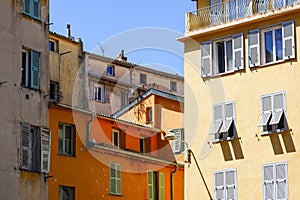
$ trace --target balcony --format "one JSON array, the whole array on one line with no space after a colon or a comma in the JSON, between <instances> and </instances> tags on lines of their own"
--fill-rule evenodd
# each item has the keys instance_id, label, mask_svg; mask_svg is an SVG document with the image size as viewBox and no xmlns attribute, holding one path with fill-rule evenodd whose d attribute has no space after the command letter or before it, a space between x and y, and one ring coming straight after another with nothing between
<instances>
[{"instance_id":1,"label":"balcony","mask_svg":"<svg viewBox=\"0 0 300 200\"><path fill-rule=\"evenodd\" d=\"M205 28L230 22L235 20L244 18L255 15L285 8L291 7L297 4L300 4L300 0L230 0L232 1L227 1L221 4L215 4L215 5L199 9L195 11L186 13L186 32L189 32Z\"/></svg>"}]
</instances>

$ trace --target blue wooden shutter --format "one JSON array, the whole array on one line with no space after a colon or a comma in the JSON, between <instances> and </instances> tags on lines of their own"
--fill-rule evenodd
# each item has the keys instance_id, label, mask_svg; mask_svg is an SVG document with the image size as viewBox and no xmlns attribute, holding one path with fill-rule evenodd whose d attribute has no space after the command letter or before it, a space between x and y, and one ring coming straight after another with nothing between
<instances>
[{"instance_id":1,"label":"blue wooden shutter","mask_svg":"<svg viewBox=\"0 0 300 200\"><path fill-rule=\"evenodd\" d=\"M40 88L40 52L39 52L32 50L31 51L31 88L33 88L39 90Z\"/></svg>"},{"instance_id":2,"label":"blue wooden shutter","mask_svg":"<svg viewBox=\"0 0 300 200\"><path fill-rule=\"evenodd\" d=\"M294 21L288 21L290 22L283 23L282 30L283 28L283 52L283 57L284 59L288 59L295 58L295 49L294 32Z\"/></svg>"},{"instance_id":3,"label":"blue wooden shutter","mask_svg":"<svg viewBox=\"0 0 300 200\"><path fill-rule=\"evenodd\" d=\"M33 0L32 5L32 17L37 18L35 19L40 19L40 0Z\"/></svg>"},{"instance_id":4,"label":"blue wooden shutter","mask_svg":"<svg viewBox=\"0 0 300 200\"><path fill-rule=\"evenodd\" d=\"M202 42L201 55L201 76L203 77L207 77L212 75L212 45L211 41L203 43Z\"/></svg>"},{"instance_id":5,"label":"blue wooden shutter","mask_svg":"<svg viewBox=\"0 0 300 200\"><path fill-rule=\"evenodd\" d=\"M244 61L243 54L243 34L233 35L233 55L234 69L237 70L244 69L244 64L243 59Z\"/></svg>"},{"instance_id":6,"label":"blue wooden shutter","mask_svg":"<svg viewBox=\"0 0 300 200\"><path fill-rule=\"evenodd\" d=\"M248 63L249 61L249 67L255 67L260 65L260 54L259 41L260 43L259 36L259 30L257 29L258 30L249 31L248 36L248 46L249 44L248 52L249 58Z\"/></svg>"},{"instance_id":7,"label":"blue wooden shutter","mask_svg":"<svg viewBox=\"0 0 300 200\"><path fill-rule=\"evenodd\" d=\"M30 15L30 4L31 0L23 0L23 13Z\"/></svg>"}]
</instances>

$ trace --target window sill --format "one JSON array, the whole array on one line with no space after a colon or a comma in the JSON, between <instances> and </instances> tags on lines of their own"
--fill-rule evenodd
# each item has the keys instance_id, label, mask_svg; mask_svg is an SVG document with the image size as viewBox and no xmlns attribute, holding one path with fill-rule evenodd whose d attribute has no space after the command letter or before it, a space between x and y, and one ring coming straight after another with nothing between
<instances>
[{"instance_id":1,"label":"window sill","mask_svg":"<svg viewBox=\"0 0 300 200\"><path fill-rule=\"evenodd\" d=\"M27 14L23 12L22 13L22 14L24 17L25 18L33 20L36 22L40 24L42 24L42 22L40 18L39 19L31 16L32 15Z\"/></svg>"},{"instance_id":2,"label":"window sill","mask_svg":"<svg viewBox=\"0 0 300 200\"><path fill-rule=\"evenodd\" d=\"M19 167L19 170L24 171L31 173L40 174L45 174L43 172L36 170L28 169L21 167Z\"/></svg>"},{"instance_id":3,"label":"window sill","mask_svg":"<svg viewBox=\"0 0 300 200\"><path fill-rule=\"evenodd\" d=\"M96 102L104 104L107 103L109 103L109 101L104 101L96 99L91 99L94 100Z\"/></svg>"},{"instance_id":4,"label":"window sill","mask_svg":"<svg viewBox=\"0 0 300 200\"><path fill-rule=\"evenodd\" d=\"M236 137L228 137L224 139L219 139L213 140L213 144L224 142L232 141L236 139Z\"/></svg>"},{"instance_id":5,"label":"window sill","mask_svg":"<svg viewBox=\"0 0 300 200\"><path fill-rule=\"evenodd\" d=\"M287 131L283 128L284 129L278 129L274 131L267 131L261 132L261 136L263 136L275 134L279 134L284 132Z\"/></svg>"},{"instance_id":6,"label":"window sill","mask_svg":"<svg viewBox=\"0 0 300 200\"><path fill-rule=\"evenodd\" d=\"M249 67L251 69L256 69L262 67L268 67L269 66L281 64L286 62L290 62L296 58L290 58L292 59L281 60L273 62L267 63L265 63L260 65Z\"/></svg>"},{"instance_id":7,"label":"window sill","mask_svg":"<svg viewBox=\"0 0 300 200\"><path fill-rule=\"evenodd\" d=\"M118 194L110 193L108 194L112 196L122 197L122 194Z\"/></svg>"},{"instance_id":8,"label":"window sill","mask_svg":"<svg viewBox=\"0 0 300 200\"><path fill-rule=\"evenodd\" d=\"M224 76L234 74L237 72L240 72L244 69L240 69L236 70L232 70L230 71L217 74L214 74L210 76L202 77L204 79L215 78Z\"/></svg>"},{"instance_id":9,"label":"window sill","mask_svg":"<svg viewBox=\"0 0 300 200\"><path fill-rule=\"evenodd\" d=\"M56 154L60 156L71 157L76 158L76 155L67 154L61 153Z\"/></svg>"}]
</instances>

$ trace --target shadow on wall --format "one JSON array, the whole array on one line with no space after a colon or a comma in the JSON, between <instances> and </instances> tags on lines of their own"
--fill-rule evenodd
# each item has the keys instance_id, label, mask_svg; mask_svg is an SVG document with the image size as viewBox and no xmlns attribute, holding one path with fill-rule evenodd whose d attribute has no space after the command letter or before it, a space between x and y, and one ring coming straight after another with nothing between
<instances>
[{"instance_id":1,"label":"shadow on wall","mask_svg":"<svg viewBox=\"0 0 300 200\"><path fill-rule=\"evenodd\" d=\"M236 160L243 159L244 159L244 156L241 145L241 141L237 134L237 136L236 139L228 141L223 141L220 143L223 155L224 160L226 161L230 161L236 159ZM231 150L232 148L232 152Z\"/></svg>"}]
</instances>

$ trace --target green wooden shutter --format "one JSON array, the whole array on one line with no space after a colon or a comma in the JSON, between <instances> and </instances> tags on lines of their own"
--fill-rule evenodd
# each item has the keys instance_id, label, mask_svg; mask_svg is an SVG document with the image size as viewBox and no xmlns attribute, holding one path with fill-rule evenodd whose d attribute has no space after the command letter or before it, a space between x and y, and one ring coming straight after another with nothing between
<instances>
[{"instance_id":1,"label":"green wooden shutter","mask_svg":"<svg viewBox=\"0 0 300 200\"><path fill-rule=\"evenodd\" d=\"M32 50L31 51L31 88L39 90L40 88L40 52L39 52Z\"/></svg>"},{"instance_id":2,"label":"green wooden shutter","mask_svg":"<svg viewBox=\"0 0 300 200\"><path fill-rule=\"evenodd\" d=\"M207 77L212 75L212 42L210 41L208 42L202 43L201 54L201 76L203 77Z\"/></svg>"},{"instance_id":3,"label":"green wooden shutter","mask_svg":"<svg viewBox=\"0 0 300 200\"><path fill-rule=\"evenodd\" d=\"M20 166L23 168L30 170L32 165L31 161L32 157L32 139L31 141L32 136L30 130L30 126L31 125L23 123L25 124L21 124L21 153Z\"/></svg>"},{"instance_id":4,"label":"green wooden shutter","mask_svg":"<svg viewBox=\"0 0 300 200\"><path fill-rule=\"evenodd\" d=\"M256 30L249 31L248 36L248 46L249 44L248 52L249 58L248 63L249 61L249 67L255 67L260 65L260 58L259 37L259 31L258 29Z\"/></svg>"},{"instance_id":5,"label":"green wooden shutter","mask_svg":"<svg viewBox=\"0 0 300 200\"><path fill-rule=\"evenodd\" d=\"M41 11L40 6L40 0L33 0L33 5L32 16L37 19L40 19L40 9Z\"/></svg>"},{"instance_id":6,"label":"green wooden shutter","mask_svg":"<svg viewBox=\"0 0 300 200\"><path fill-rule=\"evenodd\" d=\"M153 175L153 171L147 171L147 175L148 191L148 200L154 200L154 190Z\"/></svg>"},{"instance_id":7,"label":"green wooden shutter","mask_svg":"<svg viewBox=\"0 0 300 200\"><path fill-rule=\"evenodd\" d=\"M50 165L50 146L51 142L50 137L51 139L50 132L50 131L45 129L41 129L41 172L48 173L49 173Z\"/></svg>"},{"instance_id":8,"label":"green wooden shutter","mask_svg":"<svg viewBox=\"0 0 300 200\"><path fill-rule=\"evenodd\" d=\"M243 34L237 34L239 35L234 35L232 40L233 42L233 56L234 68L235 70L239 70L244 69L244 65L243 50Z\"/></svg>"},{"instance_id":9,"label":"green wooden shutter","mask_svg":"<svg viewBox=\"0 0 300 200\"><path fill-rule=\"evenodd\" d=\"M159 172L159 200L164 200L165 194L164 188L165 184L164 185L165 180L164 178L164 174L163 172Z\"/></svg>"},{"instance_id":10,"label":"green wooden shutter","mask_svg":"<svg viewBox=\"0 0 300 200\"><path fill-rule=\"evenodd\" d=\"M117 177L116 172L116 165L114 163L110 163L110 193L112 194L116 194L116 189L117 191L116 184L116 175Z\"/></svg>"},{"instance_id":11,"label":"green wooden shutter","mask_svg":"<svg viewBox=\"0 0 300 200\"><path fill-rule=\"evenodd\" d=\"M288 21L290 22L283 23L282 30L283 28L283 53L284 51L283 56L284 59L288 59L295 58L295 49L294 32L294 21Z\"/></svg>"},{"instance_id":12,"label":"green wooden shutter","mask_svg":"<svg viewBox=\"0 0 300 200\"><path fill-rule=\"evenodd\" d=\"M121 166L120 164L116 164L116 194L121 195L122 191L121 193L121 184L122 186L121 181Z\"/></svg>"}]
</instances>

